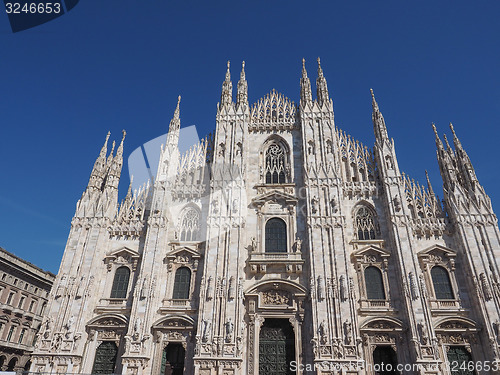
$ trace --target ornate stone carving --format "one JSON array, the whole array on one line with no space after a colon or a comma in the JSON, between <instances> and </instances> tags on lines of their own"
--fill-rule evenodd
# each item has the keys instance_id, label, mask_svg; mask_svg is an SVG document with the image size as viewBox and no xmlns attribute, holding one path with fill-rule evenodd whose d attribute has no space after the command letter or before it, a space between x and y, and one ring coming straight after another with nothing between
<instances>
[{"instance_id":1,"label":"ornate stone carving","mask_svg":"<svg viewBox=\"0 0 500 375\"><path fill-rule=\"evenodd\" d=\"M289 305L291 302L291 295L287 291L270 289L272 290L264 291L262 294L262 303L265 305Z\"/></svg>"}]
</instances>

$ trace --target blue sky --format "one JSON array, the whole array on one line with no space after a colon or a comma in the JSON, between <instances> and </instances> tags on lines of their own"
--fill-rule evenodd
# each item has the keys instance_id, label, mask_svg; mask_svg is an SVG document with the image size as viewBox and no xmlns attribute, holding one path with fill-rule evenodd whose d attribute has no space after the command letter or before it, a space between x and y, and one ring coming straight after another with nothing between
<instances>
[{"instance_id":1,"label":"blue sky","mask_svg":"<svg viewBox=\"0 0 500 375\"><path fill-rule=\"evenodd\" d=\"M85 188L93 164L108 130L112 132L111 139L120 140L122 128L127 130L125 157L141 145L165 132L180 93L182 126L196 125L201 136L215 128L215 112L228 59L232 62L233 84L238 79L241 61L245 59L250 102L254 102L274 88L298 102L301 59L305 58L311 82L316 78L316 58L320 56L335 108L336 124L370 147L373 143L370 88L374 90L397 150L400 168L421 182L425 182L424 170L428 168L435 190L441 192L441 181L435 156L434 138L430 123L435 122L440 133L449 132L448 123L453 123L497 212L500 208L498 154L500 98L499 50L500 34L500 2L440 1L407 2L403 1L248 1L86 0L79 3L71 12L49 23L20 33L11 34L6 15L0 17L1 72L0 89L0 158L2 182L0 186L0 246L52 272L58 270L76 203ZM126 193L128 178L125 167L120 189L120 198Z\"/></svg>"}]
</instances>

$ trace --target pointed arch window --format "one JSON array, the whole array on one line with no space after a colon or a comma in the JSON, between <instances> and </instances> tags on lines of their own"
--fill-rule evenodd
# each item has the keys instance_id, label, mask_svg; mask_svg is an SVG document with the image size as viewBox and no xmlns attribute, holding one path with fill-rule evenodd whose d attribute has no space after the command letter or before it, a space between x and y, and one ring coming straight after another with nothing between
<instances>
[{"instance_id":1,"label":"pointed arch window","mask_svg":"<svg viewBox=\"0 0 500 375\"><path fill-rule=\"evenodd\" d=\"M356 235L358 240L371 240L376 239L377 233L377 224L374 212L366 206L362 206L356 211L354 223Z\"/></svg>"},{"instance_id":2,"label":"pointed arch window","mask_svg":"<svg viewBox=\"0 0 500 375\"><path fill-rule=\"evenodd\" d=\"M195 241L199 240L200 222L199 224L200 216L199 211L192 207L187 207L184 211L181 217L180 226L180 241Z\"/></svg>"},{"instance_id":3,"label":"pointed arch window","mask_svg":"<svg viewBox=\"0 0 500 375\"><path fill-rule=\"evenodd\" d=\"M177 300L182 299L189 299L190 292L191 272L189 268L185 267L182 267L176 270L175 276L173 294L172 298Z\"/></svg>"},{"instance_id":4,"label":"pointed arch window","mask_svg":"<svg viewBox=\"0 0 500 375\"><path fill-rule=\"evenodd\" d=\"M287 236L286 223L282 219L278 218L273 218L268 220L265 227L265 252L287 252Z\"/></svg>"},{"instance_id":5,"label":"pointed arch window","mask_svg":"<svg viewBox=\"0 0 500 375\"><path fill-rule=\"evenodd\" d=\"M130 270L126 267L121 267L116 270L113 282L110 298L126 298L127 294L130 275Z\"/></svg>"},{"instance_id":6,"label":"pointed arch window","mask_svg":"<svg viewBox=\"0 0 500 375\"><path fill-rule=\"evenodd\" d=\"M448 271L444 267L438 266L434 266L431 270L431 276L433 284L436 299L443 300L454 299L454 295Z\"/></svg>"},{"instance_id":7,"label":"pointed arch window","mask_svg":"<svg viewBox=\"0 0 500 375\"><path fill-rule=\"evenodd\" d=\"M379 268L374 266L370 266L365 269L364 273L366 290L367 300L384 300L386 299L384 287L382 274Z\"/></svg>"},{"instance_id":8,"label":"pointed arch window","mask_svg":"<svg viewBox=\"0 0 500 375\"><path fill-rule=\"evenodd\" d=\"M266 184L279 184L286 183L286 153L283 146L277 143L272 143L267 149L265 155L265 180Z\"/></svg>"}]
</instances>

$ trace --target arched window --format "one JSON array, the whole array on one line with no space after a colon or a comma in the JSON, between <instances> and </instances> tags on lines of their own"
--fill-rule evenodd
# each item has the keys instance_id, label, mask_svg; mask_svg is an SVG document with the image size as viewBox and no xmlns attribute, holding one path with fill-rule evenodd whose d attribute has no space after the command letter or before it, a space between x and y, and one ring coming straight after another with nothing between
<instances>
[{"instance_id":1,"label":"arched window","mask_svg":"<svg viewBox=\"0 0 500 375\"><path fill-rule=\"evenodd\" d=\"M110 298L126 298L128 287L130 274L130 270L126 267L121 267L116 270L112 287Z\"/></svg>"},{"instance_id":2,"label":"arched window","mask_svg":"<svg viewBox=\"0 0 500 375\"><path fill-rule=\"evenodd\" d=\"M190 291L191 272L189 268L186 267L182 267L176 270L175 276L173 294L173 299L189 299Z\"/></svg>"},{"instance_id":3,"label":"arched window","mask_svg":"<svg viewBox=\"0 0 500 375\"><path fill-rule=\"evenodd\" d=\"M199 231L200 227L199 223L200 217L199 211L192 207L187 207L189 208L185 209L181 217L180 226L180 241L195 241L199 239Z\"/></svg>"},{"instance_id":4,"label":"arched window","mask_svg":"<svg viewBox=\"0 0 500 375\"><path fill-rule=\"evenodd\" d=\"M265 178L266 184L281 184L286 182L286 156L284 148L280 145L276 143L272 143L267 149L265 155Z\"/></svg>"},{"instance_id":5,"label":"arched window","mask_svg":"<svg viewBox=\"0 0 500 375\"><path fill-rule=\"evenodd\" d=\"M366 206L362 206L356 211L354 224L357 235L357 240L371 240L376 238L376 232L377 232L375 216L373 212Z\"/></svg>"},{"instance_id":6,"label":"arched window","mask_svg":"<svg viewBox=\"0 0 500 375\"><path fill-rule=\"evenodd\" d=\"M286 226L285 222L281 219L277 218L273 218L268 220L265 227L265 252L287 252L287 235Z\"/></svg>"},{"instance_id":7,"label":"arched window","mask_svg":"<svg viewBox=\"0 0 500 375\"><path fill-rule=\"evenodd\" d=\"M385 300L385 295L383 279L380 269L374 266L370 266L365 269L364 273L366 289L366 295L368 300Z\"/></svg>"},{"instance_id":8,"label":"arched window","mask_svg":"<svg viewBox=\"0 0 500 375\"><path fill-rule=\"evenodd\" d=\"M449 276L448 271L444 268L440 266L434 266L431 270L431 274L435 295L436 299L440 300L445 299L454 299L454 296Z\"/></svg>"}]
</instances>

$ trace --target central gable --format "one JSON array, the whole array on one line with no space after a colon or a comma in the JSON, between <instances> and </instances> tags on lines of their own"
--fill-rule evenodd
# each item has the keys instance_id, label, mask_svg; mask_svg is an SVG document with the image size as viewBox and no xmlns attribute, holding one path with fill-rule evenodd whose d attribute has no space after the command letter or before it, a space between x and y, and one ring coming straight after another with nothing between
<instances>
[{"instance_id":1,"label":"central gable","mask_svg":"<svg viewBox=\"0 0 500 375\"><path fill-rule=\"evenodd\" d=\"M297 123L297 108L293 101L284 96L273 89L272 91L253 105L251 109L251 114L250 118L249 131L276 130L289 130L295 128Z\"/></svg>"}]
</instances>

